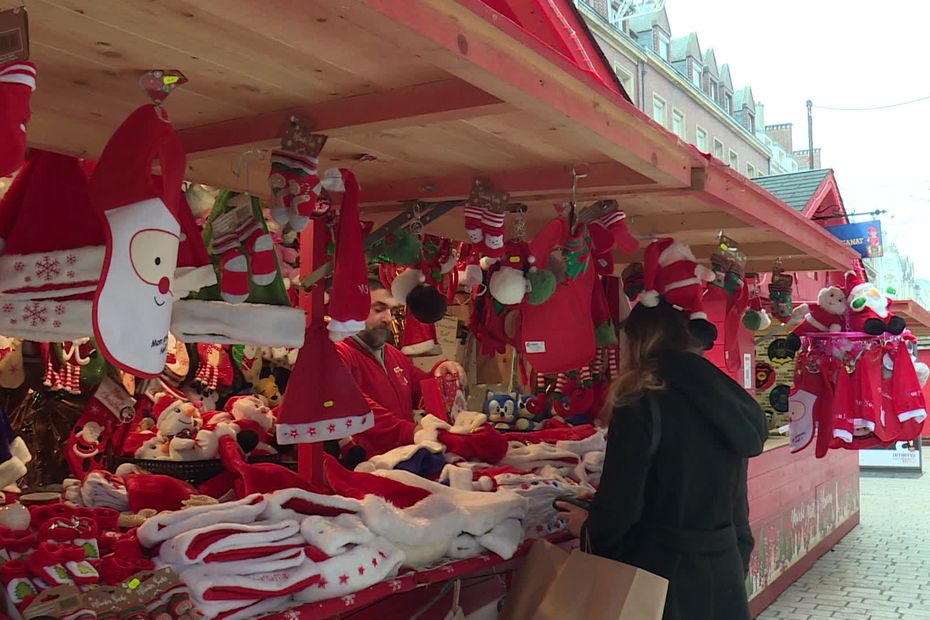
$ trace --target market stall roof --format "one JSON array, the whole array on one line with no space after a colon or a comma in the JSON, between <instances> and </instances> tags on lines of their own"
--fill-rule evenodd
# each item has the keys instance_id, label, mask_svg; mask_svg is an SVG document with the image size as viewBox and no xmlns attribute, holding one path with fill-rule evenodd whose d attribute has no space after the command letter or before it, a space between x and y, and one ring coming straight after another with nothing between
<instances>
[{"instance_id":1,"label":"market stall roof","mask_svg":"<svg viewBox=\"0 0 930 620\"><path fill-rule=\"evenodd\" d=\"M708 256L721 229L741 242L759 270L779 256L787 270L843 268L851 262L851 251L775 197L716 160L710 160L638 111L605 73L605 61L589 51L593 42L569 0L360 0L338 3L321 0L169 0L158 2L126 2L118 0L29 0L32 58L40 69L28 137L32 146L95 157L119 122L145 99L137 80L146 69L179 69L190 79L165 104L189 153L189 180L267 195L268 152L294 113L311 120L316 131L330 135L321 164L351 166L361 181L366 211L377 223L396 214L399 201L465 198L474 175L485 176L528 206L530 231L552 217L552 205L570 198L574 170L579 175L577 199L616 198L630 217L632 230L644 239L671 233L693 244L699 257ZM463 235L460 217L437 220L434 230L454 237ZM0 9L20 4L19 0L0 0Z\"/></svg>"},{"instance_id":2,"label":"market stall roof","mask_svg":"<svg viewBox=\"0 0 930 620\"><path fill-rule=\"evenodd\" d=\"M921 337L930 336L930 312L917 302L912 300L897 300L892 302L891 308L891 312L898 316L900 316L906 320L908 329L916 336Z\"/></svg>"}]
</instances>

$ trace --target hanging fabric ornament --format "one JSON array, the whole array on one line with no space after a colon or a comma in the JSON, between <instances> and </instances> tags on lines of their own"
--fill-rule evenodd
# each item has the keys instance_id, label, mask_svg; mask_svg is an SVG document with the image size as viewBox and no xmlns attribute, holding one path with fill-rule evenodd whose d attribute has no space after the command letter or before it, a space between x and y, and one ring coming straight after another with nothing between
<instances>
[{"instance_id":1,"label":"hanging fabric ornament","mask_svg":"<svg viewBox=\"0 0 930 620\"><path fill-rule=\"evenodd\" d=\"M772 316L783 324L787 323L792 319L793 311L793 306L792 291L794 286L794 282L791 275L785 273L780 260L775 263L772 272L772 279L769 285L769 294Z\"/></svg>"},{"instance_id":2,"label":"hanging fabric ornament","mask_svg":"<svg viewBox=\"0 0 930 620\"><path fill-rule=\"evenodd\" d=\"M222 345L201 343L197 344L199 363L194 379L204 388L213 391L218 390L221 386L226 387L232 384L233 377L231 360L227 351Z\"/></svg>"},{"instance_id":3,"label":"hanging fabric ornament","mask_svg":"<svg viewBox=\"0 0 930 620\"><path fill-rule=\"evenodd\" d=\"M29 102L36 85L36 68L32 63L25 61L14 61L6 64L0 64L0 177L9 176L23 165L26 149L26 127L31 115Z\"/></svg>"},{"instance_id":4,"label":"hanging fabric ornament","mask_svg":"<svg viewBox=\"0 0 930 620\"><path fill-rule=\"evenodd\" d=\"M721 233L718 238L717 246L711 257L711 266L716 277L709 283L722 289L731 295L737 293L744 285L746 257L739 249L737 244L732 239Z\"/></svg>"},{"instance_id":5,"label":"hanging fabric ornament","mask_svg":"<svg viewBox=\"0 0 930 620\"><path fill-rule=\"evenodd\" d=\"M135 400L123 390L119 384L107 378L100 385L89 400L66 443L66 457L74 477L83 480L90 471L106 468L105 457L108 452L113 434L119 434L120 425L128 426L133 421Z\"/></svg>"},{"instance_id":6,"label":"hanging fabric ornament","mask_svg":"<svg viewBox=\"0 0 930 620\"><path fill-rule=\"evenodd\" d=\"M182 145L162 110L147 104L134 111L111 137L94 171L89 188L91 201L108 229L104 266L93 304L93 323L95 340L106 358L117 367L140 377L155 378L164 370L173 301L172 285L178 254L180 227L177 216L179 192L185 168L185 157ZM157 182L150 172L156 157L160 163L162 178Z\"/></svg>"},{"instance_id":7,"label":"hanging fabric ornament","mask_svg":"<svg viewBox=\"0 0 930 620\"><path fill-rule=\"evenodd\" d=\"M365 329L365 322L369 314L371 304L366 262L359 217L359 185L354 175L349 169L327 169L323 179L323 185L329 192L343 192L343 197L339 217L333 274L333 286L328 309L330 320L328 327L330 338L334 341L341 341Z\"/></svg>"},{"instance_id":8,"label":"hanging fabric ornament","mask_svg":"<svg viewBox=\"0 0 930 620\"><path fill-rule=\"evenodd\" d=\"M748 307L744 313L742 319L743 326L750 331L759 332L768 329L771 325L771 320L763 306L756 273L751 276L747 276L747 282L749 299L749 303Z\"/></svg>"},{"instance_id":9,"label":"hanging fabric ornament","mask_svg":"<svg viewBox=\"0 0 930 620\"><path fill-rule=\"evenodd\" d=\"M14 389L20 387L23 383L25 379L24 367L23 366L22 340L8 337L0 335L0 387L8 389Z\"/></svg>"},{"instance_id":10,"label":"hanging fabric ornament","mask_svg":"<svg viewBox=\"0 0 930 620\"><path fill-rule=\"evenodd\" d=\"M240 195L232 200L237 200L241 196L243 200L212 221L211 244L212 254L220 259L220 289L223 300L229 303L241 303L246 301L250 294L250 281L257 286L266 286L273 283L279 273L275 254L273 237L264 228L253 212L250 198L246 195Z\"/></svg>"},{"instance_id":11,"label":"hanging fabric ornament","mask_svg":"<svg viewBox=\"0 0 930 620\"><path fill-rule=\"evenodd\" d=\"M404 325L401 351L406 355L412 357L438 355L443 352L437 341L437 332L435 324L426 324L419 322L412 313L407 313L404 320Z\"/></svg>"},{"instance_id":12,"label":"hanging fabric ornament","mask_svg":"<svg viewBox=\"0 0 930 620\"><path fill-rule=\"evenodd\" d=\"M318 174L318 158L327 140L326 135L310 134L303 128L302 120L293 116L291 122L281 141L281 147L273 150L271 156L271 169L268 177L272 195L270 214L273 220L281 226L290 225L292 229L299 232L305 229L311 218L321 217L329 211L329 202L320 200L322 187Z\"/></svg>"}]
</instances>

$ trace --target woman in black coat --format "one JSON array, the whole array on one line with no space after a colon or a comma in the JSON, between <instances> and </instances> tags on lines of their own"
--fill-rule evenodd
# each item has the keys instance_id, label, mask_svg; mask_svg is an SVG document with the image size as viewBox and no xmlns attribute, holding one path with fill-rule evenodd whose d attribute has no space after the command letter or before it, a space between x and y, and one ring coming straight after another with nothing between
<instances>
[{"instance_id":1,"label":"woman in black coat","mask_svg":"<svg viewBox=\"0 0 930 620\"><path fill-rule=\"evenodd\" d=\"M564 503L558 505L567 515L570 529L590 544L593 553L645 569L670 580L664 620L749 620L745 579L754 542L749 525L747 490L747 459L761 453L768 429L761 408L742 387L696 352L685 315L663 302L657 308L635 307L622 329L623 366L613 389L613 411L602 478L589 512Z\"/></svg>"}]
</instances>

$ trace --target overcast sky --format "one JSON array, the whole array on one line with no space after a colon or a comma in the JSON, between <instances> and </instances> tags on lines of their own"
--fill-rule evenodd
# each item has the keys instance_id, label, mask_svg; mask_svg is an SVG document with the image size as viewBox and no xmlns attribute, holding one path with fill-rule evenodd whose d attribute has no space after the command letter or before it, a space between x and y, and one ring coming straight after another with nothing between
<instances>
[{"instance_id":1,"label":"overcast sky","mask_svg":"<svg viewBox=\"0 0 930 620\"><path fill-rule=\"evenodd\" d=\"M930 277L930 100L885 110L869 111L829 111L816 106L855 108L887 105L930 96L930 39L926 25L930 22L930 1L877 2L862 0L766 0L745 3L735 0L666 0L673 38L696 31L703 51L713 47L718 64L729 63L735 89L751 85L755 101L765 103L765 124L793 122L795 149L807 148L805 100L814 101L814 146L822 149L822 166L833 168L848 212L862 212L881 208L890 211L881 217L887 242L892 241L913 259L918 277Z\"/></svg>"}]
</instances>

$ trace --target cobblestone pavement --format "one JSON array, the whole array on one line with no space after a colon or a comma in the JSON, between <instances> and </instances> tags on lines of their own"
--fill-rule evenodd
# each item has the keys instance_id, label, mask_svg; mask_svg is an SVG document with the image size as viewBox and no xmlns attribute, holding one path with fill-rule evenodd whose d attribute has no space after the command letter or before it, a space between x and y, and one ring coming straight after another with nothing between
<instances>
[{"instance_id":1,"label":"cobblestone pavement","mask_svg":"<svg viewBox=\"0 0 930 620\"><path fill-rule=\"evenodd\" d=\"M906 620L930 619L930 470L920 478L905 474L863 474L861 480L861 524L821 559L774 603L759 616L759 620L893 619ZM924 450L925 468L930 451Z\"/></svg>"}]
</instances>

